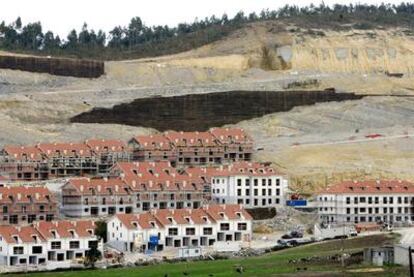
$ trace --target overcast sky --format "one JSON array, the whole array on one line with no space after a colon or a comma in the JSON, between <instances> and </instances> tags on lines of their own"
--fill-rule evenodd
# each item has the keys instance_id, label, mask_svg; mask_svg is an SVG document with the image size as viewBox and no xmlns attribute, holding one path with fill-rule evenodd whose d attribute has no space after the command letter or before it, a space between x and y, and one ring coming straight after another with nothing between
<instances>
[{"instance_id":1,"label":"overcast sky","mask_svg":"<svg viewBox=\"0 0 414 277\"><path fill-rule=\"evenodd\" d=\"M322 1L298 0L186 0L73 0L68 1L56 0L1 0L0 9L0 21L13 22L19 15L22 19L24 24L35 21L41 21L44 31L51 30L65 38L71 29L80 29L84 22L88 22L88 27L96 30L101 29L107 32L117 25L126 26L131 18L139 15L146 25L166 25L174 26L180 22L192 22L196 17L201 18L214 14L220 16L225 12L231 17L240 10L249 13L254 11L258 13L263 9L276 9L283 5L295 3L300 6L308 5L311 3L318 4ZM402 0L396 1L392 0L386 1L362 0L358 1L324 0L325 4L331 5L335 3L347 4L351 2L358 3L380 4L382 2L398 3Z\"/></svg>"}]
</instances>

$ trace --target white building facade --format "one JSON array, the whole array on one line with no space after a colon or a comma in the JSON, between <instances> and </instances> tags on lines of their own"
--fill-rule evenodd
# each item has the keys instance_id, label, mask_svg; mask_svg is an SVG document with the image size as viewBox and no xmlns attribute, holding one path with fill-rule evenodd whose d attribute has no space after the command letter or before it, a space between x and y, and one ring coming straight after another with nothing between
<instances>
[{"instance_id":1,"label":"white building facade","mask_svg":"<svg viewBox=\"0 0 414 277\"><path fill-rule=\"evenodd\" d=\"M414 221L414 185L408 181L392 180L393 181L384 180L378 181L374 180L358 182L350 181L334 185L318 193L317 198L317 202L319 217L320 221L324 223L350 223L373 222L385 222L390 223L401 222L405 222L409 223Z\"/></svg>"},{"instance_id":2,"label":"white building facade","mask_svg":"<svg viewBox=\"0 0 414 277\"><path fill-rule=\"evenodd\" d=\"M94 245L98 250L103 251L103 244L94 233L95 231L95 225L93 221L67 221L63 220L50 222L42 221L36 222L31 225L25 226L0 226L0 264L6 266L33 266L46 265L50 263L59 264L64 264L85 257L85 253Z\"/></svg>"},{"instance_id":3,"label":"white building facade","mask_svg":"<svg viewBox=\"0 0 414 277\"><path fill-rule=\"evenodd\" d=\"M211 183L211 199L215 202L221 204L240 204L247 208L279 207L285 205L285 195L288 189L288 180L281 174L277 173L275 169L265 164L252 162L236 162L230 165L217 168L205 168L204 170L207 177ZM190 167L187 171L192 172ZM197 169L193 169L195 172Z\"/></svg>"},{"instance_id":4,"label":"white building facade","mask_svg":"<svg viewBox=\"0 0 414 277\"><path fill-rule=\"evenodd\" d=\"M209 247L213 247L216 242L235 242L241 244L250 242L252 233L252 217L239 205L210 205L197 209L174 209L154 210L146 213L136 214L120 214L113 217L108 223L108 233L107 235L109 243L122 251L137 251L141 252L154 251L174 248L179 249L204 249Z\"/></svg>"}]
</instances>

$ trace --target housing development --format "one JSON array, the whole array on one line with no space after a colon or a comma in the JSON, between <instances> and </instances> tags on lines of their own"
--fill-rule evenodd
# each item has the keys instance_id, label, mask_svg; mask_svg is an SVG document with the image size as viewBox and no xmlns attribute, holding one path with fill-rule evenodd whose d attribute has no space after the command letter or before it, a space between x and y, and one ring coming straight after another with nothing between
<instances>
[{"instance_id":1,"label":"housing development","mask_svg":"<svg viewBox=\"0 0 414 277\"><path fill-rule=\"evenodd\" d=\"M0 275L38 277L88 277L92 275L107 277L227 277L329 277L344 276L367 277L414 277L414 2L340 1L202 1L155 0L149 1L76 1L60 4L56 0L1 2L0 15Z\"/></svg>"},{"instance_id":2,"label":"housing development","mask_svg":"<svg viewBox=\"0 0 414 277\"><path fill-rule=\"evenodd\" d=\"M414 217L414 184L408 181L396 180L352 180L330 185L317 193L313 199L298 198L297 193L289 189L289 176L269 163L253 161L254 143L245 130L232 128L214 128L207 132L174 132L134 137L129 141L94 139L79 143L40 143L35 146L6 146L2 152L1 173L3 185L0 189L0 220L1 264L12 268L21 266L48 269L77 266L92 248L105 253L105 257L122 254L127 256L140 254L147 257L165 255L174 258L191 258L226 252L235 252L252 247L257 239L253 234L254 218L271 208L277 212L287 209L313 210L319 215L315 225L315 238L320 239L351 235L355 228L380 228L381 224L410 224ZM102 223L106 226L104 233L96 234L97 225Z\"/></svg>"}]
</instances>

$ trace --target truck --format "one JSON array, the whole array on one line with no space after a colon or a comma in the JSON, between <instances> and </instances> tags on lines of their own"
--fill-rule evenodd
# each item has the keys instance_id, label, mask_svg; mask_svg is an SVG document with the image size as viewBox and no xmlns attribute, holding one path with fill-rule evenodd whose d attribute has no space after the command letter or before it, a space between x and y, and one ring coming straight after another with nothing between
<instances>
[{"instance_id":1,"label":"truck","mask_svg":"<svg viewBox=\"0 0 414 277\"><path fill-rule=\"evenodd\" d=\"M352 225L333 225L321 226L315 223L314 228L314 237L316 241L318 241L330 239L347 238L353 236L357 236L357 232L354 226Z\"/></svg>"}]
</instances>

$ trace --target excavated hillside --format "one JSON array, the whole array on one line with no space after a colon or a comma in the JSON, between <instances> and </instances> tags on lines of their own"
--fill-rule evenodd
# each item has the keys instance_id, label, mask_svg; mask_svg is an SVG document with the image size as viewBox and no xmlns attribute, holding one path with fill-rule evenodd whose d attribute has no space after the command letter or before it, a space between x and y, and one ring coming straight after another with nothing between
<instances>
[{"instance_id":1,"label":"excavated hillside","mask_svg":"<svg viewBox=\"0 0 414 277\"><path fill-rule=\"evenodd\" d=\"M156 97L163 101L161 97L228 91L302 91L334 88L339 92L351 92L372 96L347 101L323 103L307 106L298 106L288 111L274 113L232 124L247 129L258 143L257 159L272 162L291 176L292 186L301 190L312 191L334 180L384 176L392 178L405 178L414 180L414 171L410 168L414 161L414 97L414 38L409 31L402 29L352 30L342 31L307 29L276 22L262 22L249 25L235 32L223 40L184 53L148 59L105 62L105 75L95 79L84 79L0 69L0 144L13 143L35 143L40 141L77 140L93 137L129 139L132 135L156 132L153 128L122 125L122 118L115 124L70 123L70 119L94 108L110 108L116 105L130 103L139 98Z\"/></svg>"}]
</instances>

